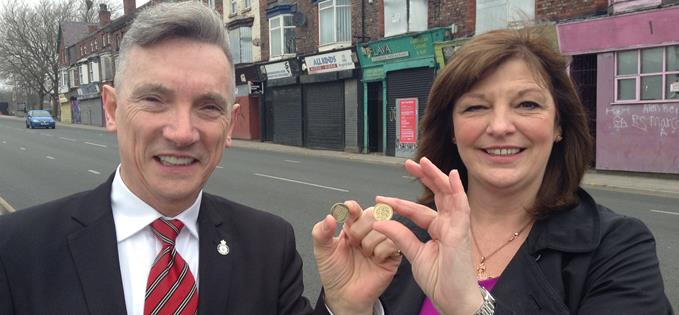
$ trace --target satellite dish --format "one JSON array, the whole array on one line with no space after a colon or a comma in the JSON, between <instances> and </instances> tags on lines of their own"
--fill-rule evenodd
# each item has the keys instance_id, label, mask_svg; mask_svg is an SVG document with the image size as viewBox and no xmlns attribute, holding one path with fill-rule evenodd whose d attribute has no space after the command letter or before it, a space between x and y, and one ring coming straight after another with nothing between
<instances>
[{"instance_id":1,"label":"satellite dish","mask_svg":"<svg viewBox=\"0 0 679 315\"><path fill-rule=\"evenodd\" d=\"M292 14L293 25L296 26L304 26L306 23L306 17L300 12L296 12Z\"/></svg>"}]
</instances>

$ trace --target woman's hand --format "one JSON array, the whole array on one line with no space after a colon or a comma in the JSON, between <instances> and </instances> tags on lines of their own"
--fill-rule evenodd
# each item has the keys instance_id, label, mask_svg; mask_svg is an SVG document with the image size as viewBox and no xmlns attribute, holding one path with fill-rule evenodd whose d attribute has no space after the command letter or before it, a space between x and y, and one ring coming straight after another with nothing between
<instances>
[{"instance_id":1,"label":"woman's hand","mask_svg":"<svg viewBox=\"0 0 679 315\"><path fill-rule=\"evenodd\" d=\"M407 172L416 177L434 193L438 212L420 204L396 198L378 197L376 201L386 203L392 206L396 212L408 218L423 229L427 230L432 239L426 243L419 241L413 233L403 225L395 221L375 222L373 227L395 242L407 259L411 262L413 275L417 283L431 300L441 314L472 314L479 308L483 301L474 273L470 237L470 208L458 172L454 169L448 177L443 173L428 159L422 158L419 164L408 159L405 165Z\"/></svg>"},{"instance_id":2,"label":"woman's hand","mask_svg":"<svg viewBox=\"0 0 679 315\"><path fill-rule=\"evenodd\" d=\"M391 281L401 261L401 255L395 255L398 251L395 244L384 235L372 229L374 220L371 207L363 211L355 201L348 201L349 215L339 236L335 238L336 221L332 216L328 215L314 226L312 233L314 244L314 252L325 294L325 302L335 315L350 314L372 314L373 306Z\"/></svg>"}]
</instances>

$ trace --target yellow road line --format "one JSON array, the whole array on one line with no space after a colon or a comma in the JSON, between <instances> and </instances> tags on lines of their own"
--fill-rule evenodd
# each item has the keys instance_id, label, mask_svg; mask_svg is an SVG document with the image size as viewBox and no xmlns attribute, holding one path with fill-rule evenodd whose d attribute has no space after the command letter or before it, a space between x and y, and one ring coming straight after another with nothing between
<instances>
[{"instance_id":1,"label":"yellow road line","mask_svg":"<svg viewBox=\"0 0 679 315\"><path fill-rule=\"evenodd\" d=\"M12 213L16 211L6 200L1 197L0 198L0 206L4 208L10 213Z\"/></svg>"}]
</instances>

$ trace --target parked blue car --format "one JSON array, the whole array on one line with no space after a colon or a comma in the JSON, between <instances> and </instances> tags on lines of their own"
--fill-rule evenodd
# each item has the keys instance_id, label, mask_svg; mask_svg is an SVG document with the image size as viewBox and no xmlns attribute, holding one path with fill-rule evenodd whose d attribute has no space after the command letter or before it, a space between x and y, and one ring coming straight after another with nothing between
<instances>
[{"instance_id":1,"label":"parked blue car","mask_svg":"<svg viewBox=\"0 0 679 315\"><path fill-rule=\"evenodd\" d=\"M55 121L49 112L45 110L31 110L27 112L25 121L26 125L26 128L48 128L55 129Z\"/></svg>"}]
</instances>

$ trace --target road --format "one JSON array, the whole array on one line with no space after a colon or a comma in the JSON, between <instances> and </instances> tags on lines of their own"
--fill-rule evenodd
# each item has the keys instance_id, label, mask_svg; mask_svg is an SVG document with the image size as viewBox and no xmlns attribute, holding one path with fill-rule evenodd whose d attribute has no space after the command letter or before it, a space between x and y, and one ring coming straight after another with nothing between
<instances>
[{"instance_id":1,"label":"road","mask_svg":"<svg viewBox=\"0 0 679 315\"><path fill-rule=\"evenodd\" d=\"M282 216L291 222L296 232L298 248L304 261L305 294L314 303L320 288L314 261L310 236L312 226L324 216L333 203L353 198L365 206L373 204L375 195L390 195L414 200L421 189L400 167L378 163L239 148L230 148L208 183L206 191ZM115 137L102 130L87 130L72 128L59 128L52 130L27 130L21 121L0 119L0 196L18 210L93 187L102 182L112 173L119 162ZM639 218L646 223L655 235L666 289L675 309L679 309L679 265L675 263L679 254L679 196L626 191L585 188L601 203L623 214Z\"/></svg>"}]
</instances>

